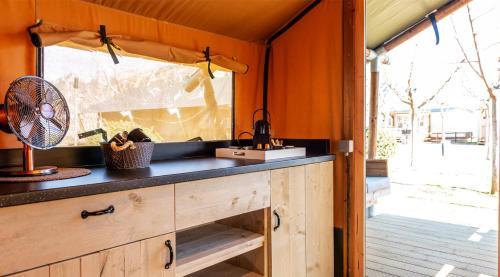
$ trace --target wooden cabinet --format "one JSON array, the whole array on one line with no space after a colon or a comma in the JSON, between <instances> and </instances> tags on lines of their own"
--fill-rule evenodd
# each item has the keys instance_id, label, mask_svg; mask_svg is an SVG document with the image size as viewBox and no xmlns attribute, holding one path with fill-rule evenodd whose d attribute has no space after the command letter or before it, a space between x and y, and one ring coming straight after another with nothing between
<instances>
[{"instance_id":1,"label":"wooden cabinet","mask_svg":"<svg viewBox=\"0 0 500 277\"><path fill-rule=\"evenodd\" d=\"M162 186L74 198L9 207L0 209L0 226L2 226L0 233L0 276L73 258L106 249L156 236L174 231L174 186ZM82 217L82 211L92 212L110 208L114 207L112 212L98 216Z\"/></svg>"},{"instance_id":2,"label":"wooden cabinet","mask_svg":"<svg viewBox=\"0 0 500 277\"><path fill-rule=\"evenodd\" d=\"M270 190L269 171L257 172L202 180L176 184L175 187L175 212L176 230L181 230L229 217L269 207L270 201Z\"/></svg>"},{"instance_id":3,"label":"wooden cabinet","mask_svg":"<svg viewBox=\"0 0 500 277\"><path fill-rule=\"evenodd\" d=\"M49 277L49 269L48 265L43 267L27 271L12 275L9 276L11 277Z\"/></svg>"},{"instance_id":4,"label":"wooden cabinet","mask_svg":"<svg viewBox=\"0 0 500 277\"><path fill-rule=\"evenodd\" d=\"M132 277L136 276L141 277L145 276L152 277L175 277L175 234L168 234L144 240L81 257L80 259L80 277L106 277L121 276ZM50 277L52 277L53 269L57 264L50 267ZM68 277L76 275L56 275L59 277ZM165 267L167 263L171 263L168 269Z\"/></svg>"},{"instance_id":5,"label":"wooden cabinet","mask_svg":"<svg viewBox=\"0 0 500 277\"><path fill-rule=\"evenodd\" d=\"M17 274L12 276L19 277L114 277L118 276L133 277L175 277L175 260L171 253L175 253L175 234L168 234L113 248L88 255L43 267ZM167 270L164 266L172 260L172 263ZM171 249L166 245L170 245Z\"/></svg>"},{"instance_id":6,"label":"wooden cabinet","mask_svg":"<svg viewBox=\"0 0 500 277\"><path fill-rule=\"evenodd\" d=\"M306 276L306 239L306 217L306 203L305 166L294 167L281 169L271 171L271 214L272 222L270 230L271 234L271 247L272 259L271 270L272 276L286 276L293 277Z\"/></svg>"},{"instance_id":7,"label":"wooden cabinet","mask_svg":"<svg viewBox=\"0 0 500 277\"><path fill-rule=\"evenodd\" d=\"M189 274L195 273L233 258L255 250L263 248L265 241L264 235L240 228L236 228L225 224L215 223L201 226L177 233L177 262L176 277L190 276Z\"/></svg>"},{"instance_id":8,"label":"wooden cabinet","mask_svg":"<svg viewBox=\"0 0 500 277\"><path fill-rule=\"evenodd\" d=\"M299 166L148 188L9 207L0 209L0 224L3 228L0 234L0 276L16 273L14 277L147 277L218 276L331 277L333 273L333 166L331 162ZM97 216L82 216L82 211L98 211L109 208ZM164 268L170 260L171 266Z\"/></svg>"},{"instance_id":9,"label":"wooden cabinet","mask_svg":"<svg viewBox=\"0 0 500 277\"><path fill-rule=\"evenodd\" d=\"M305 166L306 178L306 268L308 277L329 277L333 276L333 266L334 262L333 255L333 232L334 228L333 223L333 162L323 162L325 163L310 164Z\"/></svg>"},{"instance_id":10,"label":"wooden cabinet","mask_svg":"<svg viewBox=\"0 0 500 277\"><path fill-rule=\"evenodd\" d=\"M271 171L271 213L276 213L273 217L271 229L271 272L274 277L289 276L327 277L333 276L333 166L332 162L321 163L275 170Z\"/></svg>"}]
</instances>

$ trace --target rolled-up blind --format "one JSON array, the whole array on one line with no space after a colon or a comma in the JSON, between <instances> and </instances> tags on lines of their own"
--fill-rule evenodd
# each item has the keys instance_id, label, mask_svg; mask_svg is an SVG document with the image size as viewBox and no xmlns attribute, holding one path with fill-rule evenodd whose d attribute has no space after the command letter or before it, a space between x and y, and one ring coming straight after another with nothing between
<instances>
[{"instance_id":1,"label":"rolled-up blind","mask_svg":"<svg viewBox=\"0 0 500 277\"><path fill-rule=\"evenodd\" d=\"M179 48L153 41L141 40L136 39L126 36L114 34L107 34L104 39L99 31L77 30L70 30L63 27L51 25L51 24L44 23L39 26L31 30L33 43L37 46L42 47L65 43L73 43L84 47L93 48L102 48L107 41L114 47L122 50L128 53L176 63L191 64L206 62L207 58L205 52ZM210 61L211 63L234 72L245 74L248 70L248 66L235 60L235 59L216 54L214 55L210 54Z\"/></svg>"}]
</instances>

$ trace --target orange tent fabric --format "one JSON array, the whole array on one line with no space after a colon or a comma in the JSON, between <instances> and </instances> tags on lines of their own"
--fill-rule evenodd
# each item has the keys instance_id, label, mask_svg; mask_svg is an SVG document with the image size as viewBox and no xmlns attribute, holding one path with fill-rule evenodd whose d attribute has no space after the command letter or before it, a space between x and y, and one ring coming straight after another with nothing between
<instances>
[{"instance_id":1,"label":"orange tent fabric","mask_svg":"<svg viewBox=\"0 0 500 277\"><path fill-rule=\"evenodd\" d=\"M330 0L323 1L289 30L274 42L271 57L271 66L269 90L269 109L273 116L273 126L276 137L314 138L330 138L331 150L337 157L334 166L334 227L342 229L343 237L344 256L347 252L347 242L350 250L349 260L344 258L344 274L348 270L352 276L364 276L364 203L365 199L364 176L364 34L364 1L360 0L351 1ZM337 141L351 138L354 142L354 151L347 159L336 147ZM347 220L349 223L349 243L346 236ZM350 186L350 199L347 200L347 186ZM350 174L346 174L346 170L350 170ZM346 161L350 163L348 168Z\"/></svg>"},{"instance_id":2,"label":"orange tent fabric","mask_svg":"<svg viewBox=\"0 0 500 277\"><path fill-rule=\"evenodd\" d=\"M34 7L34 1L22 0L13 0L9 1L1 1L0 16L3 20L0 20L0 103L3 103L4 96L10 83L17 78L23 75L34 74L34 51L26 33L26 27L33 23L35 18ZM5 134L0 131L0 148L7 148L20 147L21 145L15 136Z\"/></svg>"},{"instance_id":3,"label":"orange tent fabric","mask_svg":"<svg viewBox=\"0 0 500 277\"><path fill-rule=\"evenodd\" d=\"M98 4L160 20L211 32L221 34L248 41L263 41L268 38L277 30L314 0L254 0L250 1L234 0L138 0L83 0Z\"/></svg>"},{"instance_id":4,"label":"orange tent fabric","mask_svg":"<svg viewBox=\"0 0 500 277\"><path fill-rule=\"evenodd\" d=\"M108 33L122 34L139 39L154 41L185 49L203 50L208 46L219 54L228 57L236 57L249 68L247 74L236 74L235 81L235 133L251 129L251 117L254 110L261 106L262 76L264 45L256 43L252 43L216 34L164 22L76 0L37 0L35 6L35 0L3 0L0 4L0 12L2 28L0 34L3 38L0 47L0 74L0 91L0 96L3 96L10 82L20 76L34 73L34 48L30 43L26 28L35 23L35 14L44 21L78 30L98 30L99 25L106 25ZM16 148L22 146L16 141L15 136L0 133L0 148Z\"/></svg>"},{"instance_id":5,"label":"orange tent fabric","mask_svg":"<svg viewBox=\"0 0 500 277\"><path fill-rule=\"evenodd\" d=\"M270 67L269 100L269 110L273 116L272 126L277 137L300 138L330 138L333 152L334 152L333 144L342 138L343 126L343 100L342 96L343 82L343 44L341 39L342 35L342 0L331 0L322 2L301 20L273 43ZM335 187L336 203L342 203L342 175L342 159L338 159L335 163ZM335 214L335 225L340 226L343 219L342 214Z\"/></svg>"},{"instance_id":6,"label":"orange tent fabric","mask_svg":"<svg viewBox=\"0 0 500 277\"><path fill-rule=\"evenodd\" d=\"M119 49L129 53L171 62L190 64L206 62L205 52L188 49L183 49L175 47L158 42L131 38L130 36L115 34L105 34L113 48ZM69 42L88 48L100 48L104 46L101 36L97 31L81 30L71 30L62 26L55 26L48 23L44 23L39 26L31 30L37 41L43 47ZM245 74L248 70L248 65L237 62L235 58L229 58L222 55L214 55L212 51L210 54L211 63L217 65L235 72Z\"/></svg>"}]
</instances>

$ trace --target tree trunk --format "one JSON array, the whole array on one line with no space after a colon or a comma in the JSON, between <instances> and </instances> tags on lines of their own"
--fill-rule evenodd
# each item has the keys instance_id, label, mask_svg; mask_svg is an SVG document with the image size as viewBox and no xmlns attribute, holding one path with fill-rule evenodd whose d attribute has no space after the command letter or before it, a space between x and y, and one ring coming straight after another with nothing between
<instances>
[{"instance_id":1,"label":"tree trunk","mask_svg":"<svg viewBox=\"0 0 500 277\"><path fill-rule=\"evenodd\" d=\"M486 104L486 110L487 114L486 121L485 142L486 148L487 146L486 153L486 160L490 160L490 150L491 132L492 134L490 126L491 124L491 101L487 100L489 101Z\"/></svg>"},{"instance_id":2,"label":"tree trunk","mask_svg":"<svg viewBox=\"0 0 500 277\"><path fill-rule=\"evenodd\" d=\"M490 127L491 131L490 144L490 151L491 173L491 186L490 193L495 194L498 190L498 171L497 158L498 136L497 113L497 103L496 98L491 98L491 122Z\"/></svg>"},{"instance_id":3,"label":"tree trunk","mask_svg":"<svg viewBox=\"0 0 500 277\"><path fill-rule=\"evenodd\" d=\"M410 135L411 139L411 143L410 148L411 146L410 153L410 166L413 167L414 161L414 156L415 138L415 116L416 118L415 108L412 106L410 106L411 133Z\"/></svg>"},{"instance_id":4,"label":"tree trunk","mask_svg":"<svg viewBox=\"0 0 500 277\"><path fill-rule=\"evenodd\" d=\"M444 113L442 105L440 109L441 121L441 151L443 158L445 155L445 144L446 140L445 127L445 123L444 125L445 118Z\"/></svg>"},{"instance_id":5,"label":"tree trunk","mask_svg":"<svg viewBox=\"0 0 500 277\"><path fill-rule=\"evenodd\" d=\"M370 96L370 108L369 115L370 113L369 122L369 134L368 155L368 159L375 159L377 152L377 141L378 133L377 129L378 101L379 76L378 65L378 58L371 61L371 73Z\"/></svg>"}]
</instances>

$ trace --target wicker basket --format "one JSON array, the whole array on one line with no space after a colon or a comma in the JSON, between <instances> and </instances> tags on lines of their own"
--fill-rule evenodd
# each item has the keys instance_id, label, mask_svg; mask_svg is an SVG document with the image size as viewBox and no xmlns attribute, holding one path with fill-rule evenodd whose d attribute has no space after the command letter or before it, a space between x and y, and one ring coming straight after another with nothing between
<instances>
[{"instance_id":1,"label":"wicker basket","mask_svg":"<svg viewBox=\"0 0 500 277\"><path fill-rule=\"evenodd\" d=\"M112 169L127 169L146 168L150 166L150 162L152 157L154 146L154 142L138 142L134 143L135 149L131 149L129 148L125 150L117 152L113 151L109 143L101 143L101 147L103 154L105 162L107 168Z\"/></svg>"}]
</instances>

